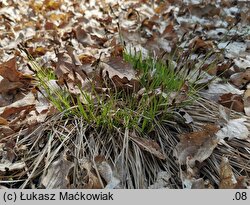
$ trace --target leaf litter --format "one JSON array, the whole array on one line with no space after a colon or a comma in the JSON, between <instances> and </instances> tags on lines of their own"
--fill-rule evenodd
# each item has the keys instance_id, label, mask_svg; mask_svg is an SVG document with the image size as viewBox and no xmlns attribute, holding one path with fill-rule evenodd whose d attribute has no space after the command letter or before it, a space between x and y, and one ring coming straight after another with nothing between
<instances>
[{"instance_id":1,"label":"leaf litter","mask_svg":"<svg viewBox=\"0 0 250 205\"><path fill-rule=\"evenodd\" d=\"M24 180L23 184L17 183L16 187L77 188L233 188L249 186L249 147L249 57L249 9L247 2L239 1L236 6L230 1L154 1L153 6L151 1L91 2L80 4L75 1L17 1L13 0L0 3L0 23L0 107L1 180L7 181L9 172L14 180ZM142 137L130 131L123 132L119 127L113 134L103 129L97 130L85 123L84 118L65 119L46 99L46 92L37 87L37 71L29 58L30 53L40 65L42 69L49 68L54 73L48 80L49 90L56 95L59 90L67 88L71 94L79 95L82 90L90 93L93 83L100 92L108 97L110 89L119 88L148 95L141 86L138 80L140 76L130 63L124 61L121 54L124 48L136 54L139 50L144 58L151 53L156 58L162 57L174 71L202 86L200 93L205 99L199 99L179 110L174 110L180 118L175 122L163 121L161 125L156 123L157 130ZM189 99L188 92L192 91L192 83L185 81L178 92L168 93L159 88L154 92L166 99L170 96L169 104L174 107ZM123 174L116 170L117 160L123 162ZM69 147L76 160L66 156L65 147ZM177 53L180 58L164 58L164 53L170 54ZM226 114L218 104L227 107L230 114ZM218 56L214 58L208 55L211 50ZM14 146L9 146L8 138L14 142ZM206 85L213 77L218 79ZM84 105L89 101L81 99ZM31 158L24 158L28 153ZM51 163L45 159L46 154ZM214 64L213 59L219 60Z\"/></svg>"}]
</instances>

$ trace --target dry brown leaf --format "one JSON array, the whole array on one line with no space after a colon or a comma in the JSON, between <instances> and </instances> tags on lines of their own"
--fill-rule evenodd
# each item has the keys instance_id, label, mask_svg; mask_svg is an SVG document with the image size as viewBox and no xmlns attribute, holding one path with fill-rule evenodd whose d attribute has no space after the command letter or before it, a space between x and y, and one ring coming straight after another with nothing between
<instances>
[{"instance_id":1,"label":"dry brown leaf","mask_svg":"<svg viewBox=\"0 0 250 205\"><path fill-rule=\"evenodd\" d=\"M99 67L102 71L102 75L104 76L109 75L107 76L117 88L124 88L132 90L137 90L139 87L139 82L136 76L136 73L131 64L124 61L122 57L118 56L112 56L114 57L110 57L108 61L105 63L100 63L100 67Z\"/></svg>"},{"instance_id":2,"label":"dry brown leaf","mask_svg":"<svg viewBox=\"0 0 250 205\"><path fill-rule=\"evenodd\" d=\"M10 81L6 78L5 78L1 80L0 83L0 93L6 93L10 91L14 90L18 88L20 88L24 86L24 84L20 82L12 82Z\"/></svg>"},{"instance_id":3,"label":"dry brown leaf","mask_svg":"<svg viewBox=\"0 0 250 205\"><path fill-rule=\"evenodd\" d=\"M242 72L236 73L230 76L230 82L236 86L240 88L244 87L246 84L250 82L250 69L248 69L244 72Z\"/></svg>"},{"instance_id":4,"label":"dry brown leaf","mask_svg":"<svg viewBox=\"0 0 250 205\"><path fill-rule=\"evenodd\" d=\"M226 107L234 110L239 112L243 112L244 110L244 106L243 102L244 103L241 95L234 94L230 93L225 94L221 95L218 101L220 104Z\"/></svg>"},{"instance_id":5,"label":"dry brown leaf","mask_svg":"<svg viewBox=\"0 0 250 205\"><path fill-rule=\"evenodd\" d=\"M180 141L175 148L174 155L180 164L185 164L188 158L189 167L193 167L194 166L196 161L201 162L202 162L210 156L217 145L219 141L214 135L218 132L219 128L217 125L216 125L209 124L205 125L203 130L179 135Z\"/></svg>"},{"instance_id":6,"label":"dry brown leaf","mask_svg":"<svg viewBox=\"0 0 250 205\"><path fill-rule=\"evenodd\" d=\"M61 189L68 188L69 186L69 182L68 177L70 169L74 166L74 163L67 160L66 155L66 151L65 151L61 154L60 158L51 163L47 171L46 175L42 178L41 182L43 186L48 189Z\"/></svg>"},{"instance_id":7,"label":"dry brown leaf","mask_svg":"<svg viewBox=\"0 0 250 205\"><path fill-rule=\"evenodd\" d=\"M165 160L166 158L166 157L158 143L153 140L140 137L132 136L130 136L131 140L133 141L140 147L144 150L159 158L160 159Z\"/></svg>"},{"instance_id":8,"label":"dry brown leaf","mask_svg":"<svg viewBox=\"0 0 250 205\"><path fill-rule=\"evenodd\" d=\"M190 49L191 49L196 53L204 53L208 51L213 48L213 45L211 41L204 41L204 40L200 38L195 38L197 39L194 39L190 45Z\"/></svg>"},{"instance_id":9,"label":"dry brown leaf","mask_svg":"<svg viewBox=\"0 0 250 205\"><path fill-rule=\"evenodd\" d=\"M0 125L0 139L15 133L13 129L12 129L8 126Z\"/></svg>"},{"instance_id":10,"label":"dry brown leaf","mask_svg":"<svg viewBox=\"0 0 250 205\"><path fill-rule=\"evenodd\" d=\"M8 121L4 118L0 117L0 125L8 125Z\"/></svg>"},{"instance_id":11,"label":"dry brown leaf","mask_svg":"<svg viewBox=\"0 0 250 205\"><path fill-rule=\"evenodd\" d=\"M166 11L170 5L171 4L167 1L163 1L165 2L162 2L159 6L154 9L155 13L159 14Z\"/></svg>"},{"instance_id":12,"label":"dry brown leaf","mask_svg":"<svg viewBox=\"0 0 250 205\"><path fill-rule=\"evenodd\" d=\"M248 138L249 134L249 131L246 125L247 121L247 119L243 118L239 118L230 120L229 117L229 116L226 112L226 110L221 107L219 107L220 114L220 118L219 123L224 126L216 133L216 135L217 139L221 140L222 139L227 138L230 140L235 138L243 140Z\"/></svg>"},{"instance_id":13,"label":"dry brown leaf","mask_svg":"<svg viewBox=\"0 0 250 205\"><path fill-rule=\"evenodd\" d=\"M224 157L222 157L222 159L220 167L220 181L219 188L222 189L230 189L234 188L237 183L237 181L233 173L231 166L230 166L228 158Z\"/></svg>"},{"instance_id":14,"label":"dry brown leaf","mask_svg":"<svg viewBox=\"0 0 250 205\"><path fill-rule=\"evenodd\" d=\"M0 116L6 119L13 114L18 115L20 111L25 110L29 110L35 106L35 98L33 94L32 93L28 93L24 98L13 103L5 107L0 108Z\"/></svg>"},{"instance_id":15,"label":"dry brown leaf","mask_svg":"<svg viewBox=\"0 0 250 205\"><path fill-rule=\"evenodd\" d=\"M92 169L92 164L88 159L84 158L79 161L80 162L80 166L82 170L82 171L86 171L86 174L79 180L82 180L83 181L79 183L84 183L83 189L99 189L103 188L103 187L100 181L93 168Z\"/></svg>"},{"instance_id":16,"label":"dry brown leaf","mask_svg":"<svg viewBox=\"0 0 250 205\"><path fill-rule=\"evenodd\" d=\"M79 26L74 29L74 34L77 40L84 46L88 46L95 45L95 41L93 40L92 39L89 33L82 28L82 26Z\"/></svg>"},{"instance_id":17,"label":"dry brown leaf","mask_svg":"<svg viewBox=\"0 0 250 205\"><path fill-rule=\"evenodd\" d=\"M131 80L136 78L136 73L133 67L130 63L124 61L122 57L118 56L114 57L110 57L107 63L106 64L110 66L104 68L104 72L106 72L106 70L109 74L110 79L111 78L117 75L121 80L123 83L127 83Z\"/></svg>"},{"instance_id":18,"label":"dry brown leaf","mask_svg":"<svg viewBox=\"0 0 250 205\"><path fill-rule=\"evenodd\" d=\"M16 57L11 58L13 59L8 60L8 61L1 64L0 65L0 75L5 78L12 82L14 82L19 81L21 76L22 76L22 73L18 72L17 69L16 61Z\"/></svg>"}]
</instances>

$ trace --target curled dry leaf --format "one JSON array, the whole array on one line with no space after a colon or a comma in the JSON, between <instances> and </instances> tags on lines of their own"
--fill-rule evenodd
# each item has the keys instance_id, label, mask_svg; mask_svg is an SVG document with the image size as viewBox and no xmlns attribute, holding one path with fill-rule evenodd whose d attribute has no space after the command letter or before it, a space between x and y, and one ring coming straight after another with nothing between
<instances>
[{"instance_id":1,"label":"curled dry leaf","mask_svg":"<svg viewBox=\"0 0 250 205\"><path fill-rule=\"evenodd\" d=\"M219 108L219 119L218 121L219 123L222 127L216 134L217 139L221 140L222 139L227 138L230 140L234 138L241 139L247 139L250 133L246 125L247 119L243 118L234 119L230 120L230 110L220 105Z\"/></svg>"},{"instance_id":2,"label":"curled dry leaf","mask_svg":"<svg viewBox=\"0 0 250 205\"><path fill-rule=\"evenodd\" d=\"M174 156L177 158L179 163L181 164L185 164L188 157L188 162L190 167L194 167L196 161L201 162L202 162L210 156L217 145L219 141L216 138L214 134L218 132L219 128L217 125L208 124L206 125L205 125L203 130L184 134L179 135L180 141L175 148L174 152Z\"/></svg>"},{"instance_id":3,"label":"curled dry leaf","mask_svg":"<svg viewBox=\"0 0 250 205\"><path fill-rule=\"evenodd\" d=\"M133 141L140 147L146 151L150 153L160 159L165 160L166 158L165 154L164 153L158 143L153 140L140 137L132 136L130 136L131 140Z\"/></svg>"},{"instance_id":4,"label":"curled dry leaf","mask_svg":"<svg viewBox=\"0 0 250 205\"><path fill-rule=\"evenodd\" d=\"M68 176L69 174L70 169L73 167L74 163L67 160L66 156L66 152L63 152L60 157L60 158L51 163L48 169L46 174L41 180L42 185L46 187L44 188L51 189L59 189L68 188L69 184Z\"/></svg>"}]
</instances>

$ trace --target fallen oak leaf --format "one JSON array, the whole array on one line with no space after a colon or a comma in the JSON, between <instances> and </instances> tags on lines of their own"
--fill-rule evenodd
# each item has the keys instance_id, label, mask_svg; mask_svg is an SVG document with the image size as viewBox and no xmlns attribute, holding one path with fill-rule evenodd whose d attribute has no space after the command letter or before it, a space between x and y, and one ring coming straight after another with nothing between
<instances>
[{"instance_id":1,"label":"fallen oak leaf","mask_svg":"<svg viewBox=\"0 0 250 205\"><path fill-rule=\"evenodd\" d=\"M186 163L188 157L188 162L190 167L194 167L196 161L201 162L202 162L210 156L217 145L219 141L215 136L219 129L220 128L216 125L208 124L204 126L203 130L179 135L180 142L176 145L174 152L174 156L178 159L178 162L182 165Z\"/></svg>"},{"instance_id":2,"label":"fallen oak leaf","mask_svg":"<svg viewBox=\"0 0 250 205\"><path fill-rule=\"evenodd\" d=\"M13 59L8 60L8 61L1 64L0 65L0 75L5 78L12 82L14 82L19 81L21 76L22 76L22 73L17 71L16 58L16 57L11 58Z\"/></svg>"},{"instance_id":3,"label":"fallen oak leaf","mask_svg":"<svg viewBox=\"0 0 250 205\"><path fill-rule=\"evenodd\" d=\"M192 51L192 48L194 52L197 53L204 53L208 51L208 50L213 48L213 45L211 41L205 41L199 37L197 38L196 38L191 42L190 46L189 46Z\"/></svg>"},{"instance_id":4,"label":"fallen oak leaf","mask_svg":"<svg viewBox=\"0 0 250 205\"><path fill-rule=\"evenodd\" d=\"M101 71L103 77L107 76L113 83L117 88L127 88L131 90L138 90L139 86L139 82L136 76L136 72L133 68L133 66L129 63L124 61L122 57L118 56L113 56L109 58L107 62L100 62L99 64L99 68Z\"/></svg>"},{"instance_id":5,"label":"fallen oak leaf","mask_svg":"<svg viewBox=\"0 0 250 205\"><path fill-rule=\"evenodd\" d=\"M3 107L0 108L0 116L6 119L10 116L10 115L15 114L23 110L29 109L35 106L35 98L33 94L32 93L28 93L25 97L20 100L17 101L7 106Z\"/></svg>"},{"instance_id":6,"label":"fallen oak leaf","mask_svg":"<svg viewBox=\"0 0 250 205\"><path fill-rule=\"evenodd\" d=\"M104 70L102 71L106 72L106 70L109 74L109 77L112 78L112 77L117 75L122 81L122 82L127 83L131 80L136 78L136 73L133 67L130 63L124 61L122 57L118 56L113 56L115 57L110 57L106 63L109 67L104 67Z\"/></svg>"}]
</instances>

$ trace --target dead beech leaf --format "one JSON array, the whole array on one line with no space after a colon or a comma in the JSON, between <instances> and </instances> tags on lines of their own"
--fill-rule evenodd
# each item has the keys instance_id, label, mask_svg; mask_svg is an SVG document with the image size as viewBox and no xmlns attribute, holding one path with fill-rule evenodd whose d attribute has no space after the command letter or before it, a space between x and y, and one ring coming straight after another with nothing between
<instances>
[{"instance_id":1,"label":"dead beech leaf","mask_svg":"<svg viewBox=\"0 0 250 205\"><path fill-rule=\"evenodd\" d=\"M158 143L153 140L140 137L132 136L130 136L131 140L132 140L140 147L146 151L159 158L160 159L165 160L166 158L165 154L163 153L161 148Z\"/></svg>"},{"instance_id":2,"label":"dead beech leaf","mask_svg":"<svg viewBox=\"0 0 250 205\"><path fill-rule=\"evenodd\" d=\"M244 106L243 102L244 103L241 95L234 94L230 93L225 94L221 95L218 102L222 105L226 107L234 110L239 112L243 112L244 110Z\"/></svg>"},{"instance_id":3,"label":"dead beech leaf","mask_svg":"<svg viewBox=\"0 0 250 205\"><path fill-rule=\"evenodd\" d=\"M194 166L196 161L201 162L202 162L210 156L217 145L219 141L214 135L218 132L219 128L217 125L208 124L204 126L203 130L184 134L179 135L180 141L177 145L174 152L174 156L177 158L179 163L184 165L187 161L189 158L188 162L190 167Z\"/></svg>"},{"instance_id":4,"label":"dead beech leaf","mask_svg":"<svg viewBox=\"0 0 250 205\"><path fill-rule=\"evenodd\" d=\"M220 167L220 181L219 188L222 189L233 189L237 183L237 181L233 173L231 166L230 166L228 158L224 157L222 157L222 159Z\"/></svg>"},{"instance_id":5,"label":"dead beech leaf","mask_svg":"<svg viewBox=\"0 0 250 205\"><path fill-rule=\"evenodd\" d=\"M43 177L41 181L42 185L46 187L48 189L59 189L68 188L69 184L69 180L67 179L69 174L70 169L73 167L74 163L67 160L66 157L66 152L63 152L60 157L60 158L51 163L47 171L47 174Z\"/></svg>"},{"instance_id":6,"label":"dead beech leaf","mask_svg":"<svg viewBox=\"0 0 250 205\"><path fill-rule=\"evenodd\" d=\"M5 78L12 82L14 82L19 81L19 80L22 75L22 73L18 72L16 66L16 59L15 57L11 59L6 62L5 62L1 64L0 65L0 75Z\"/></svg>"}]
</instances>

